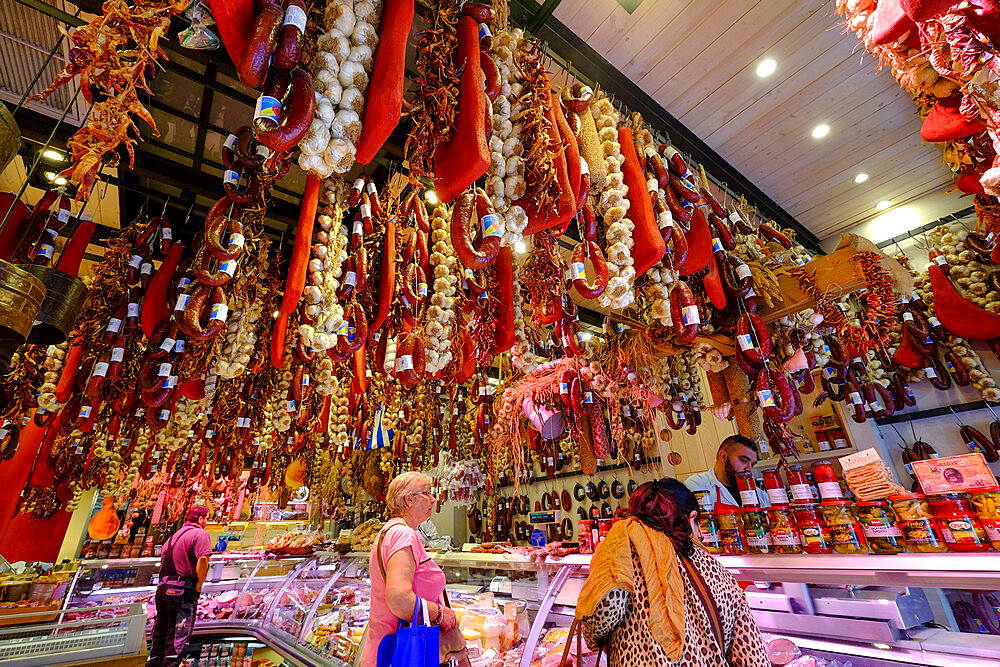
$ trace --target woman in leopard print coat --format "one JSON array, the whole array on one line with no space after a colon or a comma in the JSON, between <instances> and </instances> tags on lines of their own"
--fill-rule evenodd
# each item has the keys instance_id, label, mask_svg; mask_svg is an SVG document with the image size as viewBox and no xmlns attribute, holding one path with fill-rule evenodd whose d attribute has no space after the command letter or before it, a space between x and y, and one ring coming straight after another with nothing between
<instances>
[{"instance_id":1,"label":"woman in leopard print coat","mask_svg":"<svg viewBox=\"0 0 1000 667\"><path fill-rule=\"evenodd\" d=\"M673 544L679 559L686 559L687 563L678 568L683 581L683 646L678 659L671 659L650 630L651 607L639 555L633 545L632 556L634 593L614 587L599 601L593 614L582 618L584 638L593 650L603 645L609 654L609 667L770 667L764 645L742 590L728 571L691 538L698 525L698 506L694 495L676 479L644 483L631 495L629 514L651 528L665 534ZM707 608L698 593L698 587L713 598L721 628L721 645ZM703 582L692 581L688 567L698 574Z\"/></svg>"}]
</instances>

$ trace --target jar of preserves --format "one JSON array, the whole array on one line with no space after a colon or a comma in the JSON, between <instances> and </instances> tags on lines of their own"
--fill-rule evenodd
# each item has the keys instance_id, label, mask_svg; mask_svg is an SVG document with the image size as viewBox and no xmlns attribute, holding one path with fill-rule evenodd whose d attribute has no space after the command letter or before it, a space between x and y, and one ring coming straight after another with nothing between
<instances>
[{"instance_id":1,"label":"jar of preserves","mask_svg":"<svg viewBox=\"0 0 1000 667\"><path fill-rule=\"evenodd\" d=\"M889 500L897 516L897 524L901 529L908 551L915 553L937 553L946 551L947 547L936 527L929 506L927 498L923 494L910 493L889 496Z\"/></svg>"},{"instance_id":2,"label":"jar of preserves","mask_svg":"<svg viewBox=\"0 0 1000 667\"><path fill-rule=\"evenodd\" d=\"M971 503L994 549L1000 551L1000 486L996 486L971 494Z\"/></svg>"},{"instance_id":3,"label":"jar of preserves","mask_svg":"<svg viewBox=\"0 0 1000 667\"><path fill-rule=\"evenodd\" d=\"M740 494L740 502L745 507L758 507L759 505L756 482L750 472L737 473L737 484Z\"/></svg>"},{"instance_id":4,"label":"jar of preserves","mask_svg":"<svg viewBox=\"0 0 1000 667\"><path fill-rule=\"evenodd\" d=\"M820 496L823 501L839 500L843 499L843 493L832 463L829 461L817 461L813 466L813 475L817 485Z\"/></svg>"},{"instance_id":5,"label":"jar of preserves","mask_svg":"<svg viewBox=\"0 0 1000 667\"><path fill-rule=\"evenodd\" d=\"M805 473L802 465L798 464L788 465L787 472L793 502L797 504L805 504L813 502L813 496Z\"/></svg>"},{"instance_id":6,"label":"jar of preserves","mask_svg":"<svg viewBox=\"0 0 1000 667\"><path fill-rule=\"evenodd\" d=\"M851 511L851 502L844 500L832 500L820 504L833 544L834 552L845 554L857 554L868 553L867 545L862 531Z\"/></svg>"},{"instance_id":7,"label":"jar of preserves","mask_svg":"<svg viewBox=\"0 0 1000 667\"><path fill-rule=\"evenodd\" d=\"M738 508L728 508L718 511L719 531L723 553L727 555L743 555L746 551L746 544L743 530L742 509Z\"/></svg>"},{"instance_id":8,"label":"jar of preserves","mask_svg":"<svg viewBox=\"0 0 1000 667\"><path fill-rule=\"evenodd\" d=\"M784 554L797 554L802 552L800 537L792 519L791 508L786 504L784 505L774 505L767 510L769 536L775 553Z\"/></svg>"},{"instance_id":9,"label":"jar of preserves","mask_svg":"<svg viewBox=\"0 0 1000 667\"><path fill-rule=\"evenodd\" d=\"M764 470L763 478L765 490L772 505L787 505L789 501L788 495L778 469Z\"/></svg>"},{"instance_id":10,"label":"jar of preserves","mask_svg":"<svg viewBox=\"0 0 1000 667\"><path fill-rule=\"evenodd\" d=\"M772 552L771 543L768 530L768 524L765 512L757 509L745 509L743 513L744 534L746 541L746 551L753 554L767 554Z\"/></svg>"},{"instance_id":11,"label":"jar of preserves","mask_svg":"<svg viewBox=\"0 0 1000 667\"><path fill-rule=\"evenodd\" d=\"M870 554L896 554L905 551L902 531L896 522L896 515L887 501L871 501L856 503L857 516L862 526L863 533L868 543Z\"/></svg>"},{"instance_id":12,"label":"jar of preserves","mask_svg":"<svg viewBox=\"0 0 1000 667\"><path fill-rule=\"evenodd\" d=\"M992 548L981 523L972 508L970 501L963 494L951 493L932 497L929 502L931 511L937 527L949 550L959 552L980 552Z\"/></svg>"},{"instance_id":13,"label":"jar of preserves","mask_svg":"<svg viewBox=\"0 0 1000 667\"><path fill-rule=\"evenodd\" d=\"M719 520L713 512L702 512L699 520L700 536L699 538L702 545L708 553L721 554L723 551L721 542Z\"/></svg>"},{"instance_id":14,"label":"jar of preserves","mask_svg":"<svg viewBox=\"0 0 1000 667\"><path fill-rule=\"evenodd\" d=\"M795 506L793 510L795 525L802 537L802 545L804 552L812 554L828 554L833 552L833 542L823 515L815 504L810 503Z\"/></svg>"}]
</instances>

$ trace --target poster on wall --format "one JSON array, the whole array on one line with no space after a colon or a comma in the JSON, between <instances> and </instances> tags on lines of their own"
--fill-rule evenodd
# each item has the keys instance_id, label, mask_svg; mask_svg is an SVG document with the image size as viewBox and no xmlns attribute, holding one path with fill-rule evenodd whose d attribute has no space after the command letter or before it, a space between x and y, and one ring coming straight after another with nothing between
<instances>
[{"instance_id":1,"label":"poster on wall","mask_svg":"<svg viewBox=\"0 0 1000 667\"><path fill-rule=\"evenodd\" d=\"M925 494L929 495L979 491L996 486L997 482L987 465L985 458L981 452L963 455L917 461L912 461L912 468Z\"/></svg>"}]
</instances>

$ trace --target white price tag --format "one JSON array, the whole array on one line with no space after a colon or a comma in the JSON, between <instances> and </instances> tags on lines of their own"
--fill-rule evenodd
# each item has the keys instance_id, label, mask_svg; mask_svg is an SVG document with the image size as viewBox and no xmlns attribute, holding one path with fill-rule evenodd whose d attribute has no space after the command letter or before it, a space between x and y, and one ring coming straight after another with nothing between
<instances>
[{"instance_id":1,"label":"white price tag","mask_svg":"<svg viewBox=\"0 0 1000 667\"><path fill-rule=\"evenodd\" d=\"M585 264L582 262L573 262L570 267L571 271L571 275L573 280L581 279L585 280L587 277L585 268Z\"/></svg>"},{"instance_id":2,"label":"white price tag","mask_svg":"<svg viewBox=\"0 0 1000 667\"><path fill-rule=\"evenodd\" d=\"M66 223L69 219L71 215L70 210L66 209L60 209L57 216L57 220L62 223Z\"/></svg>"},{"instance_id":3,"label":"white price tag","mask_svg":"<svg viewBox=\"0 0 1000 667\"><path fill-rule=\"evenodd\" d=\"M138 317L140 313L139 304L130 302L127 307L127 317L130 319Z\"/></svg>"},{"instance_id":4,"label":"white price tag","mask_svg":"<svg viewBox=\"0 0 1000 667\"><path fill-rule=\"evenodd\" d=\"M501 236L503 232L500 227L498 215L492 214L487 214L482 217L481 221L484 232L484 236Z\"/></svg>"},{"instance_id":5,"label":"white price tag","mask_svg":"<svg viewBox=\"0 0 1000 667\"><path fill-rule=\"evenodd\" d=\"M914 317L912 313L908 312L904 312L902 316L902 321L905 322L912 322L914 321Z\"/></svg>"},{"instance_id":6,"label":"white price tag","mask_svg":"<svg viewBox=\"0 0 1000 667\"><path fill-rule=\"evenodd\" d=\"M713 237L712 244L713 252L724 252L724 248L722 243L720 239L716 237Z\"/></svg>"},{"instance_id":7,"label":"white price tag","mask_svg":"<svg viewBox=\"0 0 1000 667\"><path fill-rule=\"evenodd\" d=\"M171 374L172 368L172 364L168 362L165 362L160 364L158 371L158 377L167 377Z\"/></svg>"},{"instance_id":8,"label":"white price tag","mask_svg":"<svg viewBox=\"0 0 1000 667\"><path fill-rule=\"evenodd\" d=\"M297 5L291 4L286 4L283 26L292 25L299 28L300 32L304 34L307 21L305 13L302 8Z\"/></svg>"},{"instance_id":9,"label":"white price tag","mask_svg":"<svg viewBox=\"0 0 1000 667\"><path fill-rule=\"evenodd\" d=\"M230 277L234 276L238 264L236 260L234 259L224 261L219 267L220 271L230 276Z\"/></svg>"},{"instance_id":10,"label":"white price tag","mask_svg":"<svg viewBox=\"0 0 1000 667\"><path fill-rule=\"evenodd\" d=\"M184 310L186 307L190 299L190 295L186 294L180 294L177 299L174 310L177 311Z\"/></svg>"},{"instance_id":11,"label":"white price tag","mask_svg":"<svg viewBox=\"0 0 1000 667\"><path fill-rule=\"evenodd\" d=\"M163 240L172 240L172 227L163 227L161 230L161 236Z\"/></svg>"},{"instance_id":12,"label":"white price tag","mask_svg":"<svg viewBox=\"0 0 1000 667\"><path fill-rule=\"evenodd\" d=\"M235 134L229 134L223 143L223 147L230 148L234 147L236 143L238 138Z\"/></svg>"},{"instance_id":13,"label":"white price tag","mask_svg":"<svg viewBox=\"0 0 1000 667\"><path fill-rule=\"evenodd\" d=\"M228 313L228 305L224 303L213 304L211 311L210 318L212 320L226 321Z\"/></svg>"},{"instance_id":14,"label":"white price tag","mask_svg":"<svg viewBox=\"0 0 1000 667\"><path fill-rule=\"evenodd\" d=\"M946 266L947 264L947 260L946 260L944 255L938 255L938 256L934 258L934 263L935 263L940 266Z\"/></svg>"},{"instance_id":15,"label":"white price tag","mask_svg":"<svg viewBox=\"0 0 1000 667\"><path fill-rule=\"evenodd\" d=\"M859 405L863 404L863 400L859 392L851 392L849 395L849 402L854 405Z\"/></svg>"},{"instance_id":16,"label":"white price tag","mask_svg":"<svg viewBox=\"0 0 1000 667\"><path fill-rule=\"evenodd\" d=\"M397 357L395 367L396 372L404 371L413 369L413 359L411 355L405 355Z\"/></svg>"},{"instance_id":17,"label":"white price tag","mask_svg":"<svg viewBox=\"0 0 1000 667\"><path fill-rule=\"evenodd\" d=\"M236 185L239 180L239 173L233 170L226 170L224 173L224 179L223 177L224 184Z\"/></svg>"},{"instance_id":18,"label":"white price tag","mask_svg":"<svg viewBox=\"0 0 1000 667\"><path fill-rule=\"evenodd\" d=\"M142 276L147 276L151 274L152 270L152 264L149 262L144 262L141 266L140 272Z\"/></svg>"},{"instance_id":19,"label":"white price tag","mask_svg":"<svg viewBox=\"0 0 1000 667\"><path fill-rule=\"evenodd\" d=\"M761 390L757 392L758 401L762 407L771 407L776 405L773 394L772 390Z\"/></svg>"},{"instance_id":20,"label":"white price tag","mask_svg":"<svg viewBox=\"0 0 1000 667\"><path fill-rule=\"evenodd\" d=\"M354 181L352 188L356 190L361 191L364 187L365 183L364 178L359 177Z\"/></svg>"},{"instance_id":21,"label":"white price tag","mask_svg":"<svg viewBox=\"0 0 1000 667\"><path fill-rule=\"evenodd\" d=\"M173 338L168 337L164 339L159 348L165 352L171 352L176 342Z\"/></svg>"},{"instance_id":22,"label":"white price tag","mask_svg":"<svg viewBox=\"0 0 1000 667\"><path fill-rule=\"evenodd\" d=\"M367 183L365 189L370 195L377 195L377 188L373 181Z\"/></svg>"},{"instance_id":23,"label":"white price tag","mask_svg":"<svg viewBox=\"0 0 1000 667\"><path fill-rule=\"evenodd\" d=\"M745 334L741 335L737 335L737 340L741 350L744 351L755 348L752 338L749 334ZM826 370L832 370L831 368Z\"/></svg>"},{"instance_id":24,"label":"white price tag","mask_svg":"<svg viewBox=\"0 0 1000 667\"><path fill-rule=\"evenodd\" d=\"M178 339L175 344L174 348L174 352L178 354L184 352L185 348L185 341L182 339Z\"/></svg>"},{"instance_id":25,"label":"white price tag","mask_svg":"<svg viewBox=\"0 0 1000 667\"><path fill-rule=\"evenodd\" d=\"M936 317L932 316L931 315L928 319L928 324L932 327L942 326L940 322Z\"/></svg>"},{"instance_id":26,"label":"white price tag","mask_svg":"<svg viewBox=\"0 0 1000 667\"><path fill-rule=\"evenodd\" d=\"M238 248L243 248L245 244L245 238L243 234L239 233L232 233L229 238L229 245L234 245Z\"/></svg>"},{"instance_id":27,"label":"white price tag","mask_svg":"<svg viewBox=\"0 0 1000 667\"><path fill-rule=\"evenodd\" d=\"M369 204L362 203L360 206L360 214L362 219L371 217L371 209Z\"/></svg>"},{"instance_id":28,"label":"white price tag","mask_svg":"<svg viewBox=\"0 0 1000 667\"><path fill-rule=\"evenodd\" d=\"M124 348L120 347L116 347L112 349L110 356L110 361L119 363L123 361L124 353Z\"/></svg>"},{"instance_id":29,"label":"white price tag","mask_svg":"<svg viewBox=\"0 0 1000 667\"><path fill-rule=\"evenodd\" d=\"M140 255L133 255L129 262L129 267L135 269L139 268L142 263L143 259Z\"/></svg>"},{"instance_id":30,"label":"white price tag","mask_svg":"<svg viewBox=\"0 0 1000 667\"><path fill-rule=\"evenodd\" d=\"M752 272L748 265L744 263L739 263L736 268L736 273L739 278L742 279L748 278L752 276Z\"/></svg>"},{"instance_id":31,"label":"white price tag","mask_svg":"<svg viewBox=\"0 0 1000 667\"><path fill-rule=\"evenodd\" d=\"M121 319L112 317L109 321L107 331L113 333L118 333L121 327L122 321Z\"/></svg>"},{"instance_id":32,"label":"white price tag","mask_svg":"<svg viewBox=\"0 0 1000 667\"><path fill-rule=\"evenodd\" d=\"M682 309L682 320L685 326L700 324L700 316L698 308L695 304L690 306L687 306Z\"/></svg>"},{"instance_id":33,"label":"white price tag","mask_svg":"<svg viewBox=\"0 0 1000 667\"><path fill-rule=\"evenodd\" d=\"M928 378L936 378L937 374L935 370L932 366L927 366L929 367L924 368L925 374Z\"/></svg>"},{"instance_id":34,"label":"white price tag","mask_svg":"<svg viewBox=\"0 0 1000 667\"><path fill-rule=\"evenodd\" d=\"M95 377L106 377L109 365L107 362L97 362L94 367L92 374Z\"/></svg>"},{"instance_id":35,"label":"white price tag","mask_svg":"<svg viewBox=\"0 0 1000 667\"><path fill-rule=\"evenodd\" d=\"M178 376L174 375L170 375L164 387L170 388L174 388L177 383Z\"/></svg>"}]
</instances>

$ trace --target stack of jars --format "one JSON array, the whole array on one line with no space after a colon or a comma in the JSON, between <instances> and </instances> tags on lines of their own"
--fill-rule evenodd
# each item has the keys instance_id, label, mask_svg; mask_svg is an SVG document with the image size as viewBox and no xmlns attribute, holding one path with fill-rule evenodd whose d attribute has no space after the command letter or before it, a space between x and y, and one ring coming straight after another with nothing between
<instances>
[{"instance_id":1,"label":"stack of jars","mask_svg":"<svg viewBox=\"0 0 1000 667\"><path fill-rule=\"evenodd\" d=\"M701 518L701 535L703 546L712 553L731 555L756 554L830 554L895 554L907 551L915 553L958 552L977 552L1000 548L1000 486L970 495L950 494L930 496L915 493L895 495L883 500L853 503L843 497L842 489L829 462L818 462L813 470L818 500L801 465L788 466L791 500L776 470L764 472L764 484L772 505L765 509L757 507L755 482L748 472L738 477L744 507L724 507L715 512L704 512Z\"/></svg>"}]
</instances>

